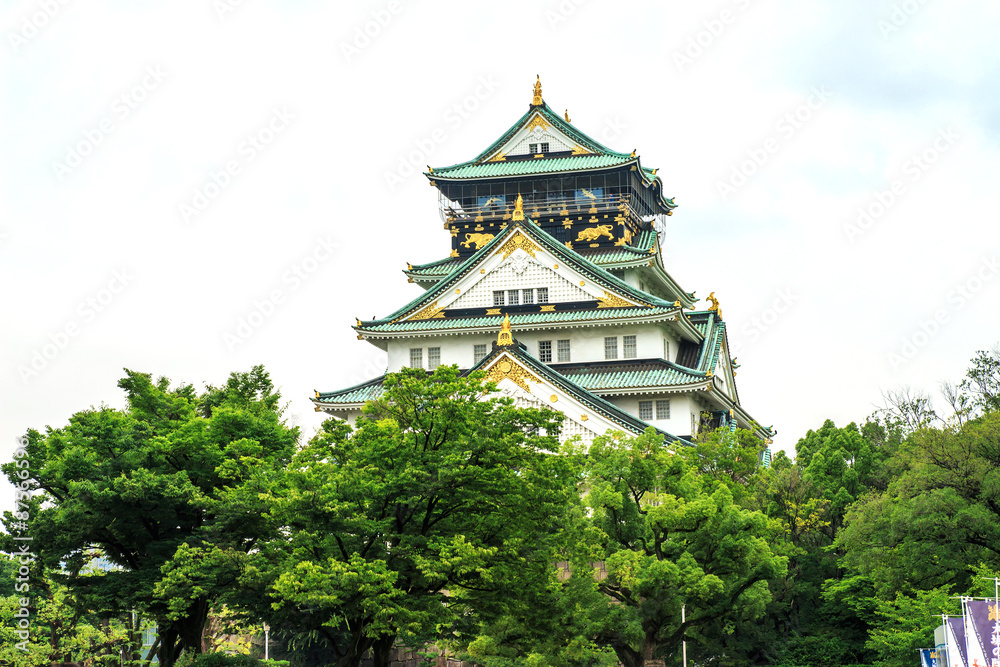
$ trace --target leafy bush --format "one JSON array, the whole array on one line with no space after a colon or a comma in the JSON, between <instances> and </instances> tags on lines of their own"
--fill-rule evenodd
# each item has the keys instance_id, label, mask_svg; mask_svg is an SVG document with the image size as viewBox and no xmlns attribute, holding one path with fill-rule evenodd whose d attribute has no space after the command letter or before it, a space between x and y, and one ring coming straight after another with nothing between
<instances>
[{"instance_id":1,"label":"leafy bush","mask_svg":"<svg viewBox=\"0 0 1000 667\"><path fill-rule=\"evenodd\" d=\"M277 661L271 660L266 662L260 659L247 655L230 655L222 653L205 653L207 654L194 655L189 658L185 656L178 662L177 667L288 667L289 663L285 661Z\"/></svg>"}]
</instances>

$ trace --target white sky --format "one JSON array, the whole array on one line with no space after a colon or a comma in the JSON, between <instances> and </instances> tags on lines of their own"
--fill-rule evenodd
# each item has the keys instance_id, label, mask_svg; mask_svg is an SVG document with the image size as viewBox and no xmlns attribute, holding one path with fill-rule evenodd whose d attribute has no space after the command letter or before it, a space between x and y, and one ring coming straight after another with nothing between
<instances>
[{"instance_id":1,"label":"white sky","mask_svg":"<svg viewBox=\"0 0 1000 667\"><path fill-rule=\"evenodd\" d=\"M15 438L30 427L62 426L73 412L92 406L125 404L117 383L124 367L202 386L263 362L290 404L290 415L309 437L321 420L308 402L313 390L339 389L381 373L385 357L350 330L355 317L384 316L420 292L400 272L406 265L439 259L450 251L431 187L417 174L390 188L386 178L413 154L416 166L452 164L473 157L526 111L536 73L541 73L546 101L585 132L621 151L636 149L680 206L670 221L664 256L669 271L687 289L719 297L741 365L738 381L744 407L779 431L775 446L788 449L810 428L865 419L885 390L905 384L934 391L941 380L960 380L974 352L1000 341L997 212L1000 3L983 0L658 2L633 0L463 2L412 0L343 3L212 0L169 2L6 0L0 4L0 282L7 316L0 332L0 459L9 460ZM225 341L260 302L276 294L281 300L244 342ZM763 163L732 192L719 191L753 154ZM206 190L215 197L187 220L179 208ZM856 226L859 207L878 209L882 191L887 207L863 229ZM225 187L213 190L211 174L236 166ZM917 336L902 364L891 358ZM11 506L12 492L4 486L0 509ZM355 42L368 25L375 37Z\"/></svg>"}]
</instances>

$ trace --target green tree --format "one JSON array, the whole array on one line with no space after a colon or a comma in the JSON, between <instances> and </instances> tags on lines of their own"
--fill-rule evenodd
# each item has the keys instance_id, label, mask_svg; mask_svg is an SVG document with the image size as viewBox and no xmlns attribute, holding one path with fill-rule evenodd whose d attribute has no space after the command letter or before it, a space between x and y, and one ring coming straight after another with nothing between
<instances>
[{"instance_id":1,"label":"green tree","mask_svg":"<svg viewBox=\"0 0 1000 667\"><path fill-rule=\"evenodd\" d=\"M368 404L354 429L335 418L324 422L319 433L296 455L284 478L268 496L268 516L283 537L268 543L244 578L248 586L264 592L261 601L272 606L268 621L279 630L297 629L320 634L341 667L356 665L370 648L376 665L385 665L396 640L416 648L473 630L477 620L501 614L518 598L510 592L549 584L558 554L555 547L567 507L576 501L577 474L570 459L556 455L561 414L547 409L516 408L510 399L486 398L496 385L484 385L480 375L460 376L455 367L440 367L431 375L414 368L386 377L384 398Z\"/></svg>"},{"instance_id":2,"label":"green tree","mask_svg":"<svg viewBox=\"0 0 1000 667\"><path fill-rule=\"evenodd\" d=\"M596 438L587 456L585 502L592 509L594 526L598 527L606 574L600 574L599 590L609 597L613 610L601 639L613 648L625 667L641 667L646 660L678 656L682 640L687 637L689 657L709 664L732 659L734 634L739 625L762 617L771 598L768 581L785 576L787 559L774 553L768 543L778 528L761 513L741 508L734 502L729 483L718 484L715 476L702 476L684 457L676 454L657 432L651 430L635 439L616 434ZM686 611L686 622L681 622L682 605Z\"/></svg>"},{"instance_id":3,"label":"green tree","mask_svg":"<svg viewBox=\"0 0 1000 667\"><path fill-rule=\"evenodd\" d=\"M259 366L246 373L234 373L223 387L209 387L200 395L189 384L170 389L169 380L127 370L119 385L125 391L129 406L124 411L105 407L75 413L66 427L28 432L29 487L37 494L31 501L28 525L41 565L68 588L79 607L107 617L136 610L156 620L160 636L159 662L165 667L171 667L182 651L201 653L204 627L212 605L226 593L237 575L239 558L254 549L267 525L253 505L242 506L236 501L252 495L243 488L281 469L290 461L299 433L283 421L281 401L265 370ZM113 566L96 577L86 571L97 553ZM12 482L21 481L14 462L2 468ZM182 567L189 581L183 584L169 575ZM6 538L3 549L13 552L15 543Z\"/></svg>"}]
</instances>

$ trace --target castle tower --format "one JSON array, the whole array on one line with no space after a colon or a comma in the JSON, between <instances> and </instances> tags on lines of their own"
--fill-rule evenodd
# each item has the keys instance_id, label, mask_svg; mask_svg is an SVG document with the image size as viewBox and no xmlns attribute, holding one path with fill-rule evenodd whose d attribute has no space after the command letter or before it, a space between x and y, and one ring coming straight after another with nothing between
<instances>
[{"instance_id":1,"label":"castle tower","mask_svg":"<svg viewBox=\"0 0 1000 667\"><path fill-rule=\"evenodd\" d=\"M652 425L672 440L693 438L701 429L722 426L752 428L765 440L774 434L761 426L741 407L721 309L712 292L707 310L695 310L696 294L683 290L664 267L660 250L662 230L677 204L666 196L656 170L643 167L636 152L618 153L591 139L546 104L537 80L527 112L497 140L469 162L429 169L426 176L439 193L439 212L450 239L450 252L444 258L405 269L406 278L426 289L422 295L381 319L356 322L358 337L388 352L388 373L410 366L431 370L441 364L481 370L520 406L546 405L565 413L563 437L580 435L585 442L612 429L636 435ZM354 387L315 394L315 409L352 421L358 416L365 401L381 395L384 376Z\"/></svg>"}]
</instances>

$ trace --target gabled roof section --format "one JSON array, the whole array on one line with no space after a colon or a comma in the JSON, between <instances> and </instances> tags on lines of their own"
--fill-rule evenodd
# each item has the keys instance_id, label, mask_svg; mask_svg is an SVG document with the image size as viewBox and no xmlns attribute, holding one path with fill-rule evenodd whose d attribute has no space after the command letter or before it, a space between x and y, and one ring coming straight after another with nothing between
<instances>
[{"instance_id":1,"label":"gabled roof section","mask_svg":"<svg viewBox=\"0 0 1000 667\"><path fill-rule=\"evenodd\" d=\"M495 141L472 160L444 167L429 168L425 175L432 180L496 178L611 168L633 164L646 186L657 181L661 194L664 186L655 169L642 167L635 152L623 153L612 150L576 128L572 123L550 108L538 95L538 90L526 113ZM551 155L530 153L526 148L530 141L537 144L543 141L549 142ZM674 200L661 195L662 204L668 211L676 207Z\"/></svg>"},{"instance_id":2,"label":"gabled roof section","mask_svg":"<svg viewBox=\"0 0 1000 667\"><path fill-rule=\"evenodd\" d=\"M524 129L528 128L532 124L539 124L538 118L581 148L576 154L580 155L589 154L625 158L634 157L627 153L619 153L605 146L577 129L542 101L541 105L532 105L523 116L492 144L472 160L463 164L477 164L486 162L500 154L502 149L506 146ZM435 175L440 171L435 169Z\"/></svg>"},{"instance_id":3,"label":"gabled roof section","mask_svg":"<svg viewBox=\"0 0 1000 667\"><path fill-rule=\"evenodd\" d=\"M629 244L596 250L582 249L572 251L596 266L607 270L640 267L646 268L655 279L659 281L668 293L678 295L678 299L685 308L692 308L696 302L694 293L684 291L666 270L663 264L658 234L651 228L643 231L636 235ZM404 273L410 281L426 287L451 276L463 263L461 258L448 257L443 259L420 265L409 265Z\"/></svg>"},{"instance_id":4,"label":"gabled roof section","mask_svg":"<svg viewBox=\"0 0 1000 667\"><path fill-rule=\"evenodd\" d=\"M457 267L445 278L440 280L423 294L385 318L361 322L354 328L360 331L372 331L384 325L394 325L405 322L435 323L445 317L443 311L457 299L455 286L470 276L485 275L485 267L477 275L474 271L495 255L509 255L520 248L532 252L541 250L554 257L558 265L581 275L594 291L604 295L595 297L599 310L620 311L624 309L633 310L639 315L657 308L668 310L678 309L674 303L652 296L634 288L565 246L528 219L513 222ZM691 328L693 340L701 337ZM557 315L560 313L550 312L545 315Z\"/></svg>"}]
</instances>

